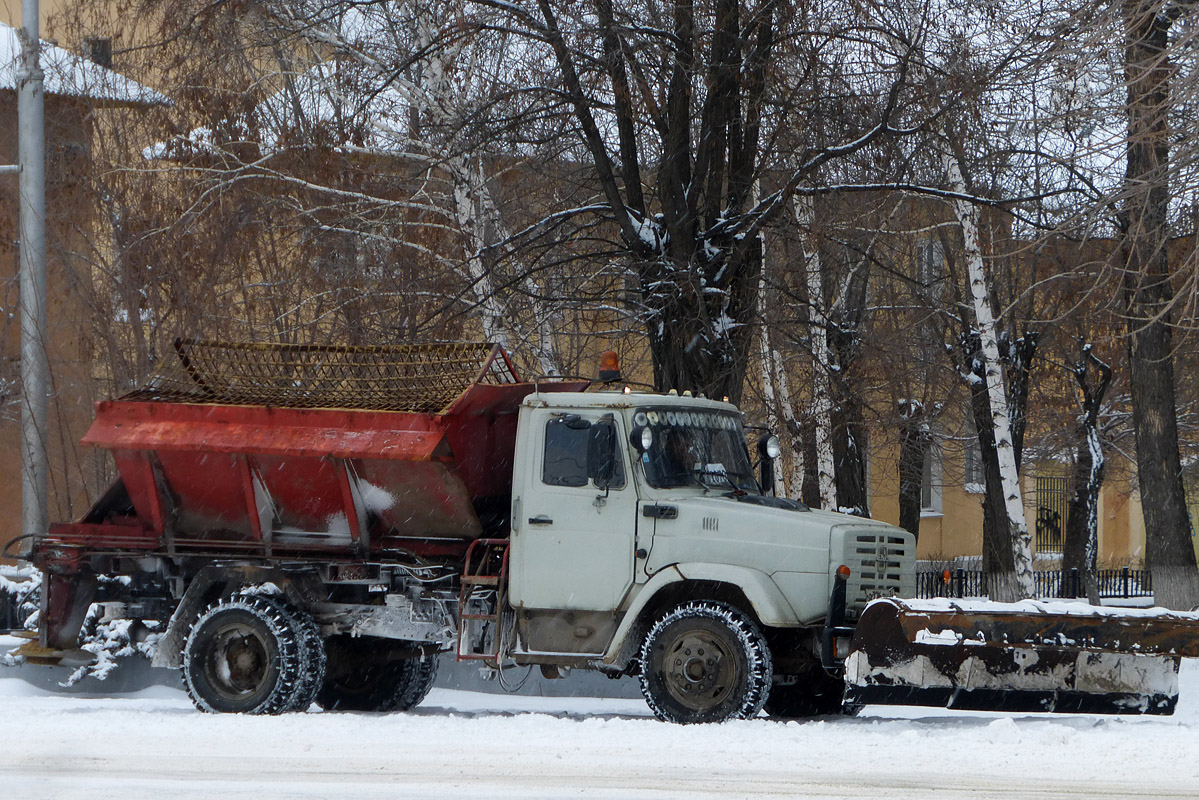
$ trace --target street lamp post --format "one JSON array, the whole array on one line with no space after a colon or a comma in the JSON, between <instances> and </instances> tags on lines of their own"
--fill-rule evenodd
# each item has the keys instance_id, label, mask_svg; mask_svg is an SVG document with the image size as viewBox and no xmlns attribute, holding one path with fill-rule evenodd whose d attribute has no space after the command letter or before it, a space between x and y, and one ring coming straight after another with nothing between
<instances>
[{"instance_id":1,"label":"street lamp post","mask_svg":"<svg viewBox=\"0 0 1199 800\"><path fill-rule=\"evenodd\" d=\"M22 508L22 534L40 536L46 532L48 524L47 454L46 450L49 386L49 371L45 345L46 315L46 271L44 113L43 73L40 66L39 0L22 0L21 54L16 77L18 86L19 164L19 239L20 243L19 286L21 313Z\"/></svg>"}]
</instances>

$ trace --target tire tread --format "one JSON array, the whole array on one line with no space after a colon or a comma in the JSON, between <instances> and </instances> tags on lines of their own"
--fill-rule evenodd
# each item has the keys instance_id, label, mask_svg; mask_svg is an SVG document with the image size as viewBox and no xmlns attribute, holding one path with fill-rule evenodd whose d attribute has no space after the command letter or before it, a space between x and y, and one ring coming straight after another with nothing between
<instances>
[{"instance_id":1,"label":"tire tread","mask_svg":"<svg viewBox=\"0 0 1199 800\"><path fill-rule=\"evenodd\" d=\"M229 598L212 603L200 614L190 628L184 647L182 676L186 691L196 708L209 713L239 713L272 715L282 713L294 698L302 667L299 637L293 620L279 604L267 597L256 595L235 595ZM193 662L200 654L195 652L207 626L222 614L239 611L247 613L262 623L275 641L278 652L276 681L271 690L257 705L242 709L222 708L220 698L205 697L202 686L192 674Z\"/></svg>"},{"instance_id":2,"label":"tire tread","mask_svg":"<svg viewBox=\"0 0 1199 800\"><path fill-rule=\"evenodd\" d=\"M772 660L766 640L756 622L736 607L726 603L713 601L693 601L681 605L661 616L650 629L644 640L640 653L640 683L643 695L655 716L665 721L684 724L725 721L731 719L745 719L757 716L767 699L773 676ZM718 709L707 712L680 713L665 703L653 678L654 648L664 631L677 622L690 619L703 619L723 624L736 640L749 668L741 698L722 713Z\"/></svg>"}]
</instances>

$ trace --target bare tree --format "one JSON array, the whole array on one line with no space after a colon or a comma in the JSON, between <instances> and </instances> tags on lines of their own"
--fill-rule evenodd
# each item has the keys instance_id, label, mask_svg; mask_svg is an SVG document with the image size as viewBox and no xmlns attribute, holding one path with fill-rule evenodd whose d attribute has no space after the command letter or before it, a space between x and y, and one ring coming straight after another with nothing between
<instances>
[{"instance_id":1,"label":"bare tree","mask_svg":"<svg viewBox=\"0 0 1199 800\"><path fill-rule=\"evenodd\" d=\"M1138 471L1146 529L1148 558L1154 573L1155 600L1164 607L1188 609L1199 603L1199 571L1191 542L1181 466L1174 367L1174 295L1169 251L1168 207L1171 199L1170 174L1171 50L1168 32L1176 12L1153 0L1127 0L1122 4L1127 102L1127 165L1119 215L1121 268L1123 273Z\"/></svg>"},{"instance_id":2,"label":"bare tree","mask_svg":"<svg viewBox=\"0 0 1199 800\"><path fill-rule=\"evenodd\" d=\"M1070 500L1062 548L1062 571L1077 570L1083 577L1085 591L1091 603L1098 604L1099 596L1096 576L1098 549L1098 528L1099 494L1102 486L1106 460L1100 433L1100 414L1112 377L1111 367L1096 356L1092 345L1082 343L1080 357L1071 370L1079 388L1082 412L1079 426L1081 440L1076 453L1073 481L1073 494Z\"/></svg>"},{"instance_id":3,"label":"bare tree","mask_svg":"<svg viewBox=\"0 0 1199 800\"><path fill-rule=\"evenodd\" d=\"M905 57L892 36L879 34L880 14L847 13L819 20L815 8L792 8L771 0L615 4L605 0L582 6L538 0L536 16L510 3L493 3L511 14L513 23L550 46L558 74L551 76L571 105L575 130L605 213L619 234L619 245L636 278L638 312L653 356L655 385L660 389L679 388L740 400L746 370L762 254L760 234L787 209L798 187L827 163L848 157L880 138L899 133L892 125L905 101ZM837 123L806 122L806 115L823 118L832 104L804 106L796 101L813 85L806 67L833 54L857 59L862 96L837 112ZM752 202L752 187L761 182L763 197ZM795 129L812 134L794 139Z\"/></svg>"}]
</instances>

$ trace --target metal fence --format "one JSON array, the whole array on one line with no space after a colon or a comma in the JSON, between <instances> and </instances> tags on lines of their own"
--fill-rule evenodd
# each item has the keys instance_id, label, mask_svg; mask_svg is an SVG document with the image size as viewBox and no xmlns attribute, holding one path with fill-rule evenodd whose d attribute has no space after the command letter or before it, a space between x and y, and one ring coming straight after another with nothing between
<instances>
[{"instance_id":1,"label":"metal fence","mask_svg":"<svg viewBox=\"0 0 1199 800\"><path fill-rule=\"evenodd\" d=\"M1068 512L1068 483L1065 477L1043 477L1036 477L1036 497L1037 509L1035 521L1035 545L1038 553L1061 552L1063 535L1066 527Z\"/></svg>"},{"instance_id":2,"label":"metal fence","mask_svg":"<svg viewBox=\"0 0 1199 800\"><path fill-rule=\"evenodd\" d=\"M917 574L917 598L947 597L956 598L982 598L987 596L986 575L980 570L955 569L942 572L921 572ZM1125 599L1153 596L1151 573L1147 570L1124 567L1117 569L1100 569L1096 574L1100 598ZM1034 573L1037 595L1043 598L1074 598L1086 596L1082 575L1076 570L1043 570Z\"/></svg>"}]
</instances>

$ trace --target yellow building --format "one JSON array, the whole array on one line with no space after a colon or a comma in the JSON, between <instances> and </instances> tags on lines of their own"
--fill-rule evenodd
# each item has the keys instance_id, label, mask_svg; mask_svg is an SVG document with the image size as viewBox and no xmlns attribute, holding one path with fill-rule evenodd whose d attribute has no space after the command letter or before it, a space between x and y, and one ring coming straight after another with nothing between
<instances>
[{"instance_id":1,"label":"yellow building","mask_svg":"<svg viewBox=\"0 0 1199 800\"><path fill-rule=\"evenodd\" d=\"M80 323L90 312L86 305L92 275L86 259L81 258L98 201L89 184L92 119L97 110L109 107L146 107L167 103L167 98L94 62L47 42L40 59L45 76L47 247L47 348L52 376L49 441L50 518L72 518L89 500L102 477L78 441L90 420L94 394L92 348ZM0 336L0 474L12 477L0 483L0 504L13 511L0 520L0 545L19 535L21 497L20 468L19 349L20 301L17 291L17 177L11 174L0 174ZM4 22L19 14L19 7L0 5L0 132L0 164L15 164L18 160L15 68L19 50L15 29ZM104 47L93 42L98 60L103 60ZM43 3L43 14L51 12L55 4Z\"/></svg>"},{"instance_id":2,"label":"yellow building","mask_svg":"<svg viewBox=\"0 0 1199 800\"><path fill-rule=\"evenodd\" d=\"M975 466L977 457L959 441L929 448L922 494L922 509L917 555L919 559L939 562L981 554L983 520L981 475ZM1101 565L1138 565L1145 561L1145 533L1138 492L1134 489L1126 466L1109 456L1106 478L1100 496L1098 522L1098 560ZM1060 462L1033 462L1022 465L1021 476L1025 515L1034 543L1034 552L1040 564L1050 568L1060 555L1070 491L1068 465ZM897 525L899 521L898 476L893 455L875 451L876 461L893 465L890 469L871 469L871 516Z\"/></svg>"}]
</instances>

